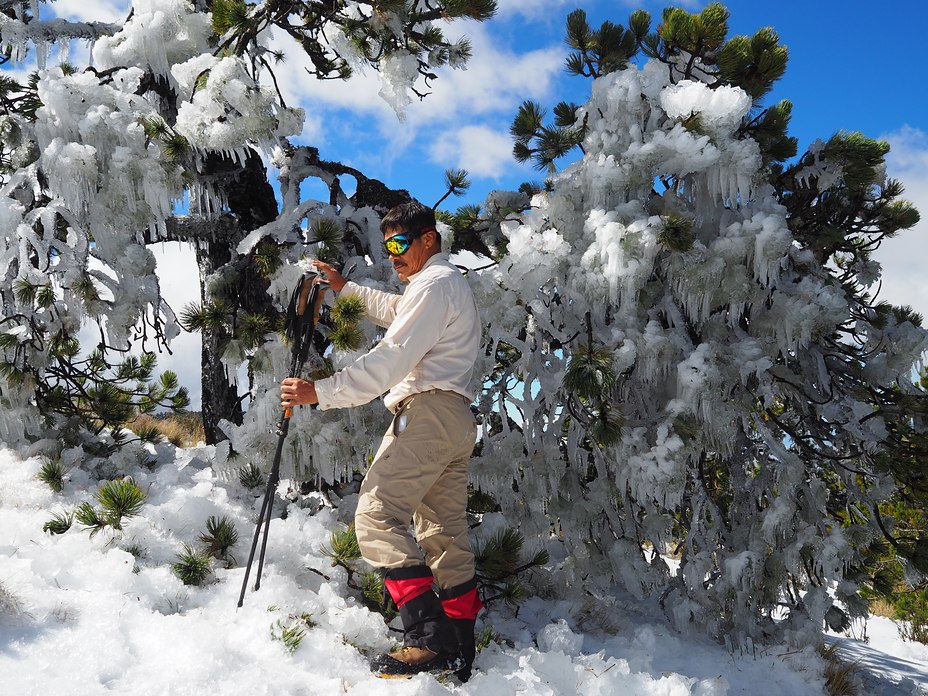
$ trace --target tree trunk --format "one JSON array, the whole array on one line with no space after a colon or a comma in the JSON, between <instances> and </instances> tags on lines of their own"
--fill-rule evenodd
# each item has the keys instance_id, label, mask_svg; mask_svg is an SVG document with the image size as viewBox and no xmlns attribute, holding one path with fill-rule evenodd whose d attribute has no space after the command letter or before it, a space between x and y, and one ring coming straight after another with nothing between
<instances>
[{"instance_id":1,"label":"tree trunk","mask_svg":"<svg viewBox=\"0 0 928 696\"><path fill-rule=\"evenodd\" d=\"M206 443L211 445L228 438L218 427L220 420L224 419L236 424L241 424L243 415L237 387L231 383L221 360L224 340L220 332L213 330L202 330L201 335L202 342L201 355L201 374L202 404L201 409ZM201 302L204 306L213 300L207 289L207 282L209 275L229 262L231 256L229 246L225 241L208 241L195 245L201 290L200 295Z\"/></svg>"},{"instance_id":2,"label":"tree trunk","mask_svg":"<svg viewBox=\"0 0 928 696\"><path fill-rule=\"evenodd\" d=\"M277 202L260 158L252 150L244 166L223 158L209 158L204 162L203 171L206 178L214 177L216 188L225 200L236 221L235 232L213 238L202 239L195 244L201 289L201 301L203 305L216 300L207 291L207 281L210 275L221 268L231 269L236 279L231 296L222 298L236 312L244 311L274 317L276 312L266 292L267 280L258 273L252 260L246 257L234 257L234 248L247 233L275 219L278 213ZM242 399L221 361L226 339L222 332L207 329L202 332L201 368L202 416L207 445L228 439L218 426L223 418L239 426L243 420Z\"/></svg>"}]
</instances>

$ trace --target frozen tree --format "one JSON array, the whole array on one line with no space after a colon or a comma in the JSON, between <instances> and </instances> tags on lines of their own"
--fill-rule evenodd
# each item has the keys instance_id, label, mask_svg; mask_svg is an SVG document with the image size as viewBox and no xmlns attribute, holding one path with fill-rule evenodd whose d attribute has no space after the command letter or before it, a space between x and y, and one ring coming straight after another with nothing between
<instances>
[{"instance_id":1,"label":"frozen tree","mask_svg":"<svg viewBox=\"0 0 928 696\"><path fill-rule=\"evenodd\" d=\"M568 17L569 71L593 79L587 103L557 105L552 123L538 104L524 103L513 125L514 154L548 172L546 184L491 194L485 204L443 216L443 243L492 256L487 269L470 274L486 322L478 409L483 423L473 481L526 536L560 539L550 579L565 587L622 585L638 595L655 597L678 627L703 626L713 633L806 640L866 610L859 593L872 582L870 558L886 542L923 573L925 540L902 538L882 503L908 487L925 486L911 443L924 440L925 395L912 385L911 372L928 345L915 313L877 301L880 266L870 256L881 240L915 224L918 215L883 169L886 144L846 132L816 143L800 156L787 130L792 104L762 102L786 67L787 52L771 29L728 39L727 10L715 3L698 14L668 9L655 33L648 13L635 12L627 25L590 27L582 10ZM442 64L461 65L467 44L448 44L429 22L441 16L487 18L493 2L388 2L138 4L123 26L60 24L61 34L93 40L94 68L43 67L28 86L4 81L1 161L3 188L3 259L4 440L22 436L35 386L10 376L44 377L54 341L72 337L82 316L101 319L104 345L124 348L131 340L168 338L176 330L174 314L161 302L146 243L159 238L197 239L206 295L183 315L188 326L205 330L204 393L210 426L229 437L215 448L218 468L263 464L276 439L269 426L280 416L276 383L288 368L288 349L272 329L309 253L340 261L356 282L383 288L396 286L380 245L379 215L405 196L288 139L301 121L266 81L274 58L261 41L271 25L297 37L320 78L345 76L353 64L372 64L384 74L383 94L399 108ZM285 471L298 480L336 480L363 469L385 424L384 410L370 407L341 412L297 411L284 454ZM306 376L325 374L351 361L377 333L352 334L337 305L326 314ZM45 59L50 31L26 4L4 4L0 29L9 59L20 58L29 44ZM239 426L238 390L226 378L246 359L252 374L250 410ZM330 189L329 201L301 200L300 182L320 177ZM281 207L272 199L260 151L280 170ZM449 194L467 186L462 172L448 173ZM351 198L340 188L343 175L359 183ZM189 215L175 215L174 200L188 198ZM556 164L576 152L577 160L558 173ZM666 551L676 551L679 567L669 568Z\"/></svg>"},{"instance_id":2,"label":"frozen tree","mask_svg":"<svg viewBox=\"0 0 928 696\"><path fill-rule=\"evenodd\" d=\"M324 161L313 148L291 145L285 138L301 131L303 111L287 106L277 90L272 64L283 57L267 47L269 32L287 33L310 58L314 79L348 78L354 67L370 66L382 74L382 95L400 112L415 94L423 96L441 66L463 67L471 52L467 40L448 41L435 20L486 19L496 11L493 0L392 0L372 3L349 0L246 3L242 0L138 0L122 24L78 23L43 18L44 2L0 2L0 43L3 63L17 65L34 58L37 70L26 84L4 74L0 83L0 191L2 299L0 346L3 356L0 384L6 414L0 434L8 442L36 436L41 429L30 403L51 418L67 400L73 410L108 401L83 394L89 366L75 364L76 336L83 320L97 321L101 340L92 367L117 369L112 357L134 346L147 350L167 343L180 330L174 313L162 300L148 244L165 239L194 242L202 281L202 303L185 313L190 325L203 331L203 412L208 441L222 439L219 421L240 422L242 391L233 381L236 367L274 330L277 310L267 292L267 254L238 255L234 249L252 230L276 222L280 214L264 160L272 158L284 171L323 178L332 188L332 206L342 207L338 176L355 176L359 184L350 204L359 210L389 207L401 195L336 162ZM169 378L160 391L141 390L126 397L131 403L184 405L185 399ZM90 43L93 65L78 69L67 61L70 43L77 39ZM285 186L287 224L299 224L299 191ZM322 204L307 204L303 218L315 216ZM133 378L148 379L145 369Z\"/></svg>"},{"instance_id":3,"label":"frozen tree","mask_svg":"<svg viewBox=\"0 0 928 696\"><path fill-rule=\"evenodd\" d=\"M480 369L488 384L478 403L484 422L474 484L492 495L527 534L559 534L567 550L558 575L566 586L619 583L642 597L656 597L675 626L705 626L712 634L809 640L826 624L837 629L867 608L859 593L874 583L867 560L888 538L903 556L926 541L904 544L879 506L901 487L924 484L923 472L905 454L924 430L925 395L913 386L912 374L928 345L928 336L914 312L877 301L880 266L871 256L882 240L916 224L919 214L900 197L900 183L886 178L883 160L889 146L855 133L839 133L801 153L787 132L791 103L763 106L763 99L786 68L787 52L772 29L728 39L727 9L714 3L697 15L669 8L654 33L648 12L635 11L626 27L607 22L594 30L580 9L567 18L568 71L593 78L588 102L555 106L553 123L538 104L523 103L512 127L515 155L549 173L544 187L527 185L519 193L493 193L481 209L464 209L450 221L458 236L499 260L475 282L486 325L486 352ZM908 554L911 571L927 571L924 554ZM558 173L555 162L571 152L576 160ZM674 551L680 568L669 568L666 553Z\"/></svg>"}]
</instances>

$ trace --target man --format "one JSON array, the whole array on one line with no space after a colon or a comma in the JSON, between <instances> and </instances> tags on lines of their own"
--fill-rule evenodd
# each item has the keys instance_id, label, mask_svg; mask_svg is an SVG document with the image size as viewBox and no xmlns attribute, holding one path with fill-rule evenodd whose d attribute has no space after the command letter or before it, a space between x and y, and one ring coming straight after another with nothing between
<instances>
[{"instance_id":1,"label":"man","mask_svg":"<svg viewBox=\"0 0 928 696\"><path fill-rule=\"evenodd\" d=\"M425 671L456 669L462 680L468 679L475 653L474 623L482 604L477 594L473 553L469 548L466 514L467 464L475 441L476 427L469 405L473 398L470 381L479 346L481 329L474 297L465 278L441 251L433 210L413 201L391 209L381 222L384 247L401 281L409 285L401 296L347 282L332 266L314 260L333 290L364 299L368 319L387 329L384 338L369 352L330 378L313 382L291 377L282 381L282 407L318 403L320 409L351 407L366 403L388 391L383 403L395 415L361 486L354 524L363 559L384 573L384 583L399 610L404 629L404 648L375 658L370 667L381 676L409 675ZM410 519L415 525L415 540L409 533Z\"/></svg>"}]
</instances>

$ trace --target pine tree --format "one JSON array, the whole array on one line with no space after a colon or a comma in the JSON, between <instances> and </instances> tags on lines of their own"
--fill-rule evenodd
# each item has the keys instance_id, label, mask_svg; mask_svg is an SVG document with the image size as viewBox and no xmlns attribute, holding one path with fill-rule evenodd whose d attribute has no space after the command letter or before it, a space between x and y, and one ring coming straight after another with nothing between
<instances>
[{"instance_id":1,"label":"pine tree","mask_svg":"<svg viewBox=\"0 0 928 696\"><path fill-rule=\"evenodd\" d=\"M105 482L98 490L94 496L100 507L96 508L89 502L81 503L72 516L89 531L91 538L106 528L119 533L122 529L123 520L138 515L148 495L130 478L122 478ZM62 517L56 516L50 526L46 523L46 530L55 533L63 533L70 526L71 516Z\"/></svg>"},{"instance_id":2,"label":"pine tree","mask_svg":"<svg viewBox=\"0 0 928 696\"><path fill-rule=\"evenodd\" d=\"M310 235L325 228L343 235L353 212L369 206L381 212L409 195L392 191L353 168L323 160L313 147L291 147L285 137L301 131L302 111L288 107L277 89L262 86L262 76L275 83L274 64L281 58L264 43L271 28L292 37L310 59L317 79L346 79L358 65L389 74L384 93L400 114L413 95L424 96L440 68L463 68L472 51L467 39L448 39L440 22L459 19L486 20L497 10L494 0L441 0L425 4L411 0L371 3L244 2L237 0L170 2L165 6L137 7L122 24L44 22L45 3L13 3L4 8L4 62L18 63L34 49L39 69L25 84L5 75L0 80L0 191L6 203L0 261L5 270L0 321L0 385L6 409L22 409L19 431L5 434L7 439L38 437L28 402L36 396L57 423L88 408L70 391L82 385L91 366L74 364L74 338L84 318L100 323L99 357L113 370L126 349L164 347L183 325L203 332L202 383L204 427L208 444L226 438L219 422L242 423L242 393L230 378L245 359L252 371L263 369L255 355L271 337L280 315L272 287L280 253L275 242L238 254L238 246L250 232L274 223L282 230L307 218ZM202 300L179 320L162 300L148 245L165 239L194 243L200 274ZM342 219L327 220L316 203L301 206L298 190L288 189L284 212L280 211L260 154L276 150L304 177L319 177L332 188L332 202ZM87 68L46 64L49 45L81 39L91 43L95 63ZM141 395L104 391L81 397L107 410L96 420L118 430L129 402ZM101 109L113 115L93 128L79 128L86 116ZM343 244L365 241L370 220L359 215L360 224ZM356 194L343 196L338 177L355 177ZM205 116L204 106L219 109L224 134L216 135L216 115ZM319 239L287 240L310 242L326 253L338 254ZM173 201L187 197L189 211L177 215ZM360 337L348 331L344 345L352 345ZM66 398L55 388L65 384ZM144 43L131 39L145 33Z\"/></svg>"},{"instance_id":3,"label":"pine tree","mask_svg":"<svg viewBox=\"0 0 928 696\"><path fill-rule=\"evenodd\" d=\"M920 535L896 533L882 508L893 496L925 485L918 459L928 400L911 382L911 368L928 345L928 335L913 312L875 300L879 268L871 256L881 241L915 225L918 215L883 169L887 145L857 133L840 133L797 156L798 142L787 133L793 104L763 102L786 67L787 50L769 27L747 37L728 37L728 11L716 2L698 13L666 9L655 29L647 12L634 12L627 25L590 26L581 10L568 17L569 72L593 79L588 103L557 105L552 124L540 104L524 103L512 124L516 158L532 161L549 176L544 187L529 185L453 216L463 238L476 239L499 263L479 276L478 295L489 337L482 369L487 385L479 404L484 423L476 485L492 495L525 535L558 533L586 582L619 582L638 596L654 595L677 626L700 625L719 637L733 632L811 641L825 623L836 628L867 608L861 597L876 581L878 547L913 560L921 556ZM680 572L671 573L661 554L672 547L681 553Z\"/></svg>"}]
</instances>

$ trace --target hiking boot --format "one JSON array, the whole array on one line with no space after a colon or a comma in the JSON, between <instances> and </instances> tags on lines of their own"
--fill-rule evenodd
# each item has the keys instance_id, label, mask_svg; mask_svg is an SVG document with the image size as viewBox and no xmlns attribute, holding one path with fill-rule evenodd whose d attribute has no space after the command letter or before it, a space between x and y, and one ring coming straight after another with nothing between
<instances>
[{"instance_id":1,"label":"hiking boot","mask_svg":"<svg viewBox=\"0 0 928 696\"><path fill-rule=\"evenodd\" d=\"M450 619L456 635L463 664L456 672L456 676L463 682L467 682L471 675L472 671L472 667L476 654L475 625L475 620L471 619Z\"/></svg>"},{"instance_id":2,"label":"hiking boot","mask_svg":"<svg viewBox=\"0 0 928 696\"><path fill-rule=\"evenodd\" d=\"M458 656L441 655L425 648L411 646L407 646L392 653L383 653L374 658L370 664L372 672L377 676L384 678L409 677L421 673L433 673L460 670L464 663L463 659Z\"/></svg>"},{"instance_id":3,"label":"hiking boot","mask_svg":"<svg viewBox=\"0 0 928 696\"><path fill-rule=\"evenodd\" d=\"M427 566L417 566L386 570L384 574L384 584L397 606L404 630L403 644L408 647L415 647L429 650L434 654L457 655L457 639L454 631L438 597L432 589L433 577Z\"/></svg>"}]
</instances>

